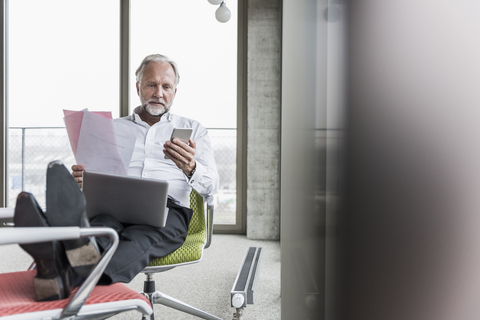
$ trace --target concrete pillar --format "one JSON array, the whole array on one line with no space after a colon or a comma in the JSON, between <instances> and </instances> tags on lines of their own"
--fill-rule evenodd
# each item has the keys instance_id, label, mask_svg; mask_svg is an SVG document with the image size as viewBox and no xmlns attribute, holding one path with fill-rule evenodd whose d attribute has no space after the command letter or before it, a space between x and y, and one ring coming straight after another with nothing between
<instances>
[{"instance_id":1,"label":"concrete pillar","mask_svg":"<svg viewBox=\"0 0 480 320\"><path fill-rule=\"evenodd\" d=\"M280 126L281 76L280 72L281 62L281 0L248 0L248 12L247 89L247 238L254 239L278 240L280 236L280 224L279 201L280 187L279 183L280 163Z\"/></svg>"}]
</instances>

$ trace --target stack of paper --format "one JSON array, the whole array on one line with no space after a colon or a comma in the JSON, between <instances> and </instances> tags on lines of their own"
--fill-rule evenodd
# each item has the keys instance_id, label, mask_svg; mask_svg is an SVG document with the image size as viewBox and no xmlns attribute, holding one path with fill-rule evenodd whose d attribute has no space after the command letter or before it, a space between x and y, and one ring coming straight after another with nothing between
<instances>
[{"instance_id":1,"label":"stack of paper","mask_svg":"<svg viewBox=\"0 0 480 320\"><path fill-rule=\"evenodd\" d=\"M133 152L136 137L134 129L121 122L113 121L110 112L91 112L86 109L79 111L64 110L64 118L66 127L70 142L77 164L84 165L86 170L107 173L126 175Z\"/></svg>"}]
</instances>

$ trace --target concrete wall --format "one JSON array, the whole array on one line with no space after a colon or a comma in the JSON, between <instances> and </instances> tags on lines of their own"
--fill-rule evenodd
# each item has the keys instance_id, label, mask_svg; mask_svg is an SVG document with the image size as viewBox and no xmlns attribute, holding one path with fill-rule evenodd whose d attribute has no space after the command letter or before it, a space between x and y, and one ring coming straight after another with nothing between
<instances>
[{"instance_id":1,"label":"concrete wall","mask_svg":"<svg viewBox=\"0 0 480 320\"><path fill-rule=\"evenodd\" d=\"M258 239L279 240L280 235L279 191L280 155L280 97L281 39L281 0L249 0L248 9L247 84L247 238Z\"/></svg>"}]
</instances>

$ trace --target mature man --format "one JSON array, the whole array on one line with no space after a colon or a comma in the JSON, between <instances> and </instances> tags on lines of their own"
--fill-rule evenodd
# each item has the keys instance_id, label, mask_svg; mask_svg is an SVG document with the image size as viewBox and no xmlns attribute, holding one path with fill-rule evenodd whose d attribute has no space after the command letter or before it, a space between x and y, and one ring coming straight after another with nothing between
<instances>
[{"instance_id":1,"label":"mature man","mask_svg":"<svg viewBox=\"0 0 480 320\"><path fill-rule=\"evenodd\" d=\"M165 180L169 181L169 213L165 228L157 228L141 225L125 225L108 215L98 215L89 222L93 226L107 226L115 229L120 235L120 244L100 281L101 285L116 282L130 282L153 258L163 256L179 248L185 240L192 212L189 208L189 195L192 188L205 197L211 196L217 191L219 182L213 152L206 129L198 122L170 113L180 77L176 63L162 55L156 54L145 57L136 73L136 88L142 105L134 109L133 115L114 120L120 121L134 128L136 133L136 140L134 150L127 175ZM73 179L63 165L52 161L47 171L47 211L43 213L31 194L23 193L19 195L15 212L15 222L17 226L76 225L87 226L84 198L75 182L81 187L84 166L80 164L72 166ZM87 240L72 242L52 243L46 249L47 253L38 254L38 247L22 246L26 251L31 254L39 265L35 285L37 300L43 300L63 298L69 295L75 281L81 276L86 276L92 265L99 259L99 254L109 246L108 239L99 238L96 242ZM169 140L174 128L191 128L193 132L188 144L178 139Z\"/></svg>"}]
</instances>

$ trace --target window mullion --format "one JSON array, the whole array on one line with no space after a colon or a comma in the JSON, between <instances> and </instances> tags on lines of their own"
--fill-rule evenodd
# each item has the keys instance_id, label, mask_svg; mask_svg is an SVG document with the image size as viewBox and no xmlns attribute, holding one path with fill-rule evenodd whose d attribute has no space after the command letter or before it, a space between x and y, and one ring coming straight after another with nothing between
<instances>
[{"instance_id":1,"label":"window mullion","mask_svg":"<svg viewBox=\"0 0 480 320\"><path fill-rule=\"evenodd\" d=\"M120 117L127 116L129 113L129 75L130 53L130 0L120 0L120 66L119 70L120 74L120 98L119 113Z\"/></svg>"}]
</instances>

